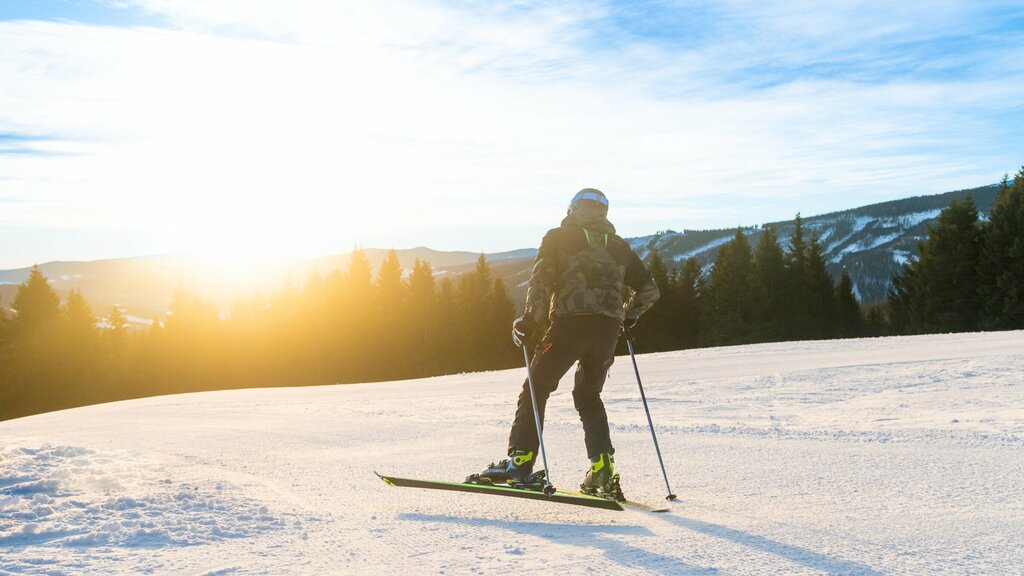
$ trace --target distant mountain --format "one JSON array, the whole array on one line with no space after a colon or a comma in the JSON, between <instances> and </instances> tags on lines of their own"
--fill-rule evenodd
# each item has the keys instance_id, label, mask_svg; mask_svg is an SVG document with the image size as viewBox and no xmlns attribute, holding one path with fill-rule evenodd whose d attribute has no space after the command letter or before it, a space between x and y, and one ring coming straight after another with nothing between
<instances>
[{"instance_id":1,"label":"distant mountain","mask_svg":"<svg viewBox=\"0 0 1024 576\"><path fill-rule=\"evenodd\" d=\"M940 212L952 202L971 194L985 220L999 191L998 184L978 188L880 203L804 219L806 234L816 233L824 248L829 270L837 278L845 267L853 280L855 293L863 303L883 301L891 285L891 277L912 255L916 255L918 243L927 238L927 226L935 223ZM630 239L633 248L645 259L654 248L670 264L678 265L687 258L694 257L708 270L711 266L720 246L729 241L735 234L735 229L675 232L670 230L649 236ZM783 247L787 248L794 229L793 221L773 223ZM764 226L743 230L754 247Z\"/></svg>"},{"instance_id":2,"label":"distant mountain","mask_svg":"<svg viewBox=\"0 0 1024 576\"><path fill-rule=\"evenodd\" d=\"M176 289L183 288L227 310L235 298L257 291L269 296L285 283L301 284L312 271L325 275L348 266L350 253L315 259L281 258L258 265L174 255L153 256L84 262L52 262L39 265L60 295L78 287L93 306L94 313L104 317L116 303L138 322L164 315ZM865 303L883 300L900 265L917 252L917 244L927 236L927 227L951 201L971 194L985 219L999 190L997 185L887 202L804 219L808 233L817 233L825 249L829 269L837 278L844 267L849 271L858 297ZM719 248L734 236L735 229L674 232L670 230L628 240L641 257L646 258L656 248L668 264L677 266L691 256L709 270ZM462 251L448 252L419 247L396 251L403 267L409 271L417 259L430 262L438 276L457 276L474 268L479 253ZM535 247L507 252L485 254L496 275L504 280L514 298L521 303L536 251ZM27 278L30 268L0 271L0 304L9 308L19 284ZM793 221L773 223L785 248L792 236ZM364 250L376 271L389 250L368 249ZM744 229L752 244L756 244L762 228Z\"/></svg>"},{"instance_id":3,"label":"distant mountain","mask_svg":"<svg viewBox=\"0 0 1024 576\"><path fill-rule=\"evenodd\" d=\"M347 253L314 259L279 258L257 263L235 262L226 263L221 259L173 255L162 255L81 262L48 262L39 266L57 292L63 297L72 289L79 289L90 303L96 316L106 316L114 305L121 307L132 320L142 323L165 315L176 290L184 289L228 311L234 299L256 292L269 295L278 290L286 283L301 285L312 272L324 275L347 268L351 254ZM411 270L416 260L429 261L438 276L450 274L456 276L474 267L480 254L466 251L446 252L420 247L396 251L403 269ZM0 306L10 307L19 285L28 278L31 268L0 271ZM484 254L499 275L503 274L503 263L532 261L537 249L526 249L514 251ZM390 250L383 249L365 249L366 255L376 271Z\"/></svg>"}]
</instances>

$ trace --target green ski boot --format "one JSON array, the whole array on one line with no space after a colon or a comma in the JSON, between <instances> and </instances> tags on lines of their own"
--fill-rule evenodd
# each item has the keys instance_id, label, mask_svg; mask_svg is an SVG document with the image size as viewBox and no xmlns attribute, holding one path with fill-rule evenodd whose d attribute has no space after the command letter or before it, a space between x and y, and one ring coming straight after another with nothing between
<instances>
[{"instance_id":1,"label":"green ski boot","mask_svg":"<svg viewBox=\"0 0 1024 576\"><path fill-rule=\"evenodd\" d=\"M625 500L619 484L619 475L614 472L614 457L610 454L601 454L596 458L591 460L590 468L580 486L582 492L589 494L621 501Z\"/></svg>"},{"instance_id":2,"label":"green ski boot","mask_svg":"<svg viewBox=\"0 0 1024 576\"><path fill-rule=\"evenodd\" d=\"M480 473L468 477L466 482L485 484L519 484L526 483L532 474L535 460L534 451L513 449L509 451L509 459L503 459L496 464L492 463Z\"/></svg>"}]
</instances>

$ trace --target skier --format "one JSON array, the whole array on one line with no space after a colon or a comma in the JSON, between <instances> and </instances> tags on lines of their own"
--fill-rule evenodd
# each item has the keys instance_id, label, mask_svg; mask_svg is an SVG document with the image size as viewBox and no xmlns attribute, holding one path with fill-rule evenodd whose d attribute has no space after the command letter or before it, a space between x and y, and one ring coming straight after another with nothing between
<instances>
[{"instance_id":1,"label":"skier","mask_svg":"<svg viewBox=\"0 0 1024 576\"><path fill-rule=\"evenodd\" d=\"M659 289L642 262L607 219L609 201L599 189L585 188L574 196L560 227L548 231L542 241L529 282L525 311L513 324L513 342L520 348L549 318L550 326L536 348L530 369L537 398L538 417L542 423L546 401L573 363L578 361L572 398L583 425L590 466L581 486L585 492L613 495L618 486L606 412L600 396L620 333L634 327L639 316L652 306L659 297ZM477 476L477 481L516 484L529 483L539 445L528 380L523 385L509 439L508 458L492 464Z\"/></svg>"}]
</instances>

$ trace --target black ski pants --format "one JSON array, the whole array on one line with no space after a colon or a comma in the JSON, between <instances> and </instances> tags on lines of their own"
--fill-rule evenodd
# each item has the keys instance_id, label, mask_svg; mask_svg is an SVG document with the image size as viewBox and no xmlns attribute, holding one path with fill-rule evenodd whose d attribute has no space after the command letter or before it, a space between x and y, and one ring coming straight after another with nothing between
<instances>
[{"instance_id":1,"label":"black ski pants","mask_svg":"<svg viewBox=\"0 0 1024 576\"><path fill-rule=\"evenodd\" d=\"M537 405L542 425L546 403L550 394L557 388L560 380L574 362L578 362L573 393L574 404L582 422L588 456L595 460L601 453L614 453L610 438L606 411L600 396L610 367L614 361L614 353L620 331L620 323L614 318L598 315L581 315L555 319L536 350L530 368L537 397ZM509 451L516 449L536 451L539 445L528 381L524 381L509 439Z\"/></svg>"}]
</instances>

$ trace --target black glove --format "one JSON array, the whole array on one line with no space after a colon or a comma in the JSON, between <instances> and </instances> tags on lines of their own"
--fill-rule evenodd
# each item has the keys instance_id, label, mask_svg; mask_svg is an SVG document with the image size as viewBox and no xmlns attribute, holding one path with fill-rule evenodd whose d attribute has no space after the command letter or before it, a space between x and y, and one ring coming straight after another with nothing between
<instances>
[{"instance_id":1,"label":"black glove","mask_svg":"<svg viewBox=\"0 0 1024 576\"><path fill-rule=\"evenodd\" d=\"M624 319L622 326L622 331L627 337L631 335L631 331L636 325L638 321L638 316L633 318L628 318Z\"/></svg>"},{"instance_id":2,"label":"black glove","mask_svg":"<svg viewBox=\"0 0 1024 576\"><path fill-rule=\"evenodd\" d=\"M537 328L536 322L531 318L524 314L515 320L513 324L512 339L517 347L523 347L526 342Z\"/></svg>"}]
</instances>

